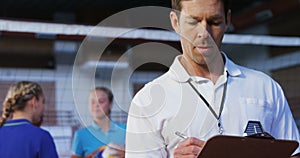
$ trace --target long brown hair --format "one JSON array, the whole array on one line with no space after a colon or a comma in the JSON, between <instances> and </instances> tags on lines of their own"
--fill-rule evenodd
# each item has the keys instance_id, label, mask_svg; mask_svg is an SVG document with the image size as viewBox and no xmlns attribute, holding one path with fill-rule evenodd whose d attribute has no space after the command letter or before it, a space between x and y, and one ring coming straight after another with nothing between
<instances>
[{"instance_id":1,"label":"long brown hair","mask_svg":"<svg viewBox=\"0 0 300 158\"><path fill-rule=\"evenodd\" d=\"M6 120L11 117L12 113L17 110L23 110L27 104L27 100L28 101L34 97L38 100L43 94L43 92L41 86L37 83L29 81L20 81L10 86L9 90L3 103L3 109L2 116L0 119L0 126L1 128L6 121Z\"/></svg>"}]
</instances>

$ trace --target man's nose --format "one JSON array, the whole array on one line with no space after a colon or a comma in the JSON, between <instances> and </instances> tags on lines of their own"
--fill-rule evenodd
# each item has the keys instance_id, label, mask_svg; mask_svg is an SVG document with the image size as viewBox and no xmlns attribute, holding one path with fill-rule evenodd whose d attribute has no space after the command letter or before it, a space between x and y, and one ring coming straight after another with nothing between
<instances>
[{"instance_id":1,"label":"man's nose","mask_svg":"<svg viewBox=\"0 0 300 158\"><path fill-rule=\"evenodd\" d=\"M206 21L204 20L200 22L197 27L198 33L198 38L208 38L210 33L210 28Z\"/></svg>"}]
</instances>

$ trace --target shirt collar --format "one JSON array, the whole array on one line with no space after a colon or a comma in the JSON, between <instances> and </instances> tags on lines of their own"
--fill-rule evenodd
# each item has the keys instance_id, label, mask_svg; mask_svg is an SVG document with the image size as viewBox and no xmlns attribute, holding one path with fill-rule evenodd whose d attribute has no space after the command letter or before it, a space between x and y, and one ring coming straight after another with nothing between
<instances>
[{"instance_id":1,"label":"shirt collar","mask_svg":"<svg viewBox=\"0 0 300 158\"><path fill-rule=\"evenodd\" d=\"M223 56L225 59L225 64L224 68L225 66L225 71L227 71L229 76L234 77L236 77L242 74L240 69L238 65L237 65L227 57L227 55L223 52L221 52Z\"/></svg>"},{"instance_id":2,"label":"shirt collar","mask_svg":"<svg viewBox=\"0 0 300 158\"><path fill-rule=\"evenodd\" d=\"M179 59L183 56L181 55L178 56L177 55L171 66L169 70L170 75L173 80L180 82L186 82L190 79L190 75L188 73L180 62Z\"/></svg>"},{"instance_id":3,"label":"shirt collar","mask_svg":"<svg viewBox=\"0 0 300 158\"><path fill-rule=\"evenodd\" d=\"M180 62L179 59L183 56L181 55L180 55L176 57L171 66L169 70L170 77L174 80L180 82L187 82L191 77ZM224 65L225 70L223 71L227 71L229 76L235 77L241 75L241 72L238 66L230 60L224 52L221 52L223 56L225 59L225 67Z\"/></svg>"},{"instance_id":4,"label":"shirt collar","mask_svg":"<svg viewBox=\"0 0 300 158\"><path fill-rule=\"evenodd\" d=\"M4 125L5 126L13 126L23 124L31 124L31 122L29 120L25 119L18 119L14 120L7 120Z\"/></svg>"}]
</instances>

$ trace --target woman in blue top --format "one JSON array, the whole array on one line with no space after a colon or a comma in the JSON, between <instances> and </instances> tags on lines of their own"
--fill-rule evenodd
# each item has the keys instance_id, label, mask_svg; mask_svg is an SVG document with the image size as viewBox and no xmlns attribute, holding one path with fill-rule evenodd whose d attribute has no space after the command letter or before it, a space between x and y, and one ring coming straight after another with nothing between
<instances>
[{"instance_id":1,"label":"woman in blue top","mask_svg":"<svg viewBox=\"0 0 300 158\"><path fill-rule=\"evenodd\" d=\"M0 153L1 157L10 158L58 158L58 156L52 136L46 131L40 128L33 125L34 124L39 124L41 121L43 115L45 98L44 97L42 89L38 83L26 81L21 81L11 86L3 103L3 111L2 116L0 119Z\"/></svg>"},{"instance_id":2,"label":"woman in blue top","mask_svg":"<svg viewBox=\"0 0 300 158\"><path fill-rule=\"evenodd\" d=\"M115 122L111 121L110 115L113 104L113 94L108 88L104 87L96 87L90 92L89 99L89 109L92 116L93 120L92 124L86 127L80 129L76 131L74 137L72 145L72 158L92 158L96 157L102 158L106 158L110 156L118 158L125 158L125 152L124 148L125 144L125 137L126 133L125 126L120 124L116 124Z\"/></svg>"}]
</instances>

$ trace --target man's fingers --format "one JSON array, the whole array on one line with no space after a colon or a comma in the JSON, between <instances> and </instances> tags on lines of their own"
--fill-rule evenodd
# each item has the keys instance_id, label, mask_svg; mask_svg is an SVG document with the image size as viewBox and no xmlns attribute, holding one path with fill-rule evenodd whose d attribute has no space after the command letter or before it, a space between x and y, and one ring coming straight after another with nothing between
<instances>
[{"instance_id":1,"label":"man's fingers","mask_svg":"<svg viewBox=\"0 0 300 158\"><path fill-rule=\"evenodd\" d=\"M185 146L194 145L199 147L203 147L205 143L206 142L193 137L191 137L183 141L178 144L178 148L180 146Z\"/></svg>"},{"instance_id":2,"label":"man's fingers","mask_svg":"<svg viewBox=\"0 0 300 158\"><path fill-rule=\"evenodd\" d=\"M205 143L205 142L196 138L192 137L191 137L179 143L177 147L174 152L174 157L177 158L181 158L185 157L194 158L192 157L197 158L197 157L201 151Z\"/></svg>"},{"instance_id":3,"label":"man's fingers","mask_svg":"<svg viewBox=\"0 0 300 158\"><path fill-rule=\"evenodd\" d=\"M202 149L203 148L196 146L192 145L190 146L179 148L177 148L174 152L175 155L193 155L197 156L200 152Z\"/></svg>"}]
</instances>

